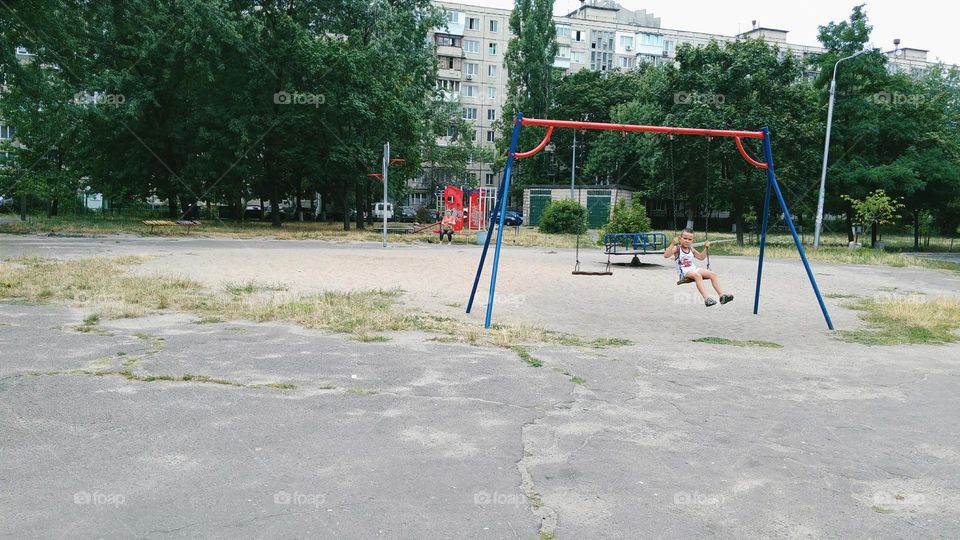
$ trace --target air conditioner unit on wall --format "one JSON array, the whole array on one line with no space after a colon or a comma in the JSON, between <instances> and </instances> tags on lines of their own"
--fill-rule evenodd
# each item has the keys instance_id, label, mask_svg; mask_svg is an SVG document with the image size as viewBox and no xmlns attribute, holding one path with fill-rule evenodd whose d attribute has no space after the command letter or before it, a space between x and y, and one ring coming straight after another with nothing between
<instances>
[{"instance_id":1,"label":"air conditioner unit on wall","mask_svg":"<svg viewBox=\"0 0 960 540\"><path fill-rule=\"evenodd\" d=\"M471 80L473 79L473 75L471 74L467 74L466 76L466 80Z\"/></svg>"},{"instance_id":2,"label":"air conditioner unit on wall","mask_svg":"<svg viewBox=\"0 0 960 540\"><path fill-rule=\"evenodd\" d=\"M629 45L625 47L626 52L627 51L631 51L632 50L632 46L629 46Z\"/></svg>"}]
</instances>

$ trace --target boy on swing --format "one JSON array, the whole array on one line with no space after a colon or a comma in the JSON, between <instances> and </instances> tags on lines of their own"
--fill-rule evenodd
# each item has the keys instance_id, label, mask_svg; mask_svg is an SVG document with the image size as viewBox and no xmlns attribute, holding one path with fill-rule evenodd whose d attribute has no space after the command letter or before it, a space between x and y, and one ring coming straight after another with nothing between
<instances>
[{"instance_id":1,"label":"boy on swing","mask_svg":"<svg viewBox=\"0 0 960 540\"><path fill-rule=\"evenodd\" d=\"M677 265L677 269L681 280L686 279L693 280L705 301L705 306L710 307L718 303L714 299L708 296L703 284L704 279L710 280L713 287L719 296L720 303L725 304L733 300L734 296L723 293L717 274L711 270L698 268L695 264L694 259L703 261L710 247L710 241L705 242L702 253L692 247L694 240L694 232L687 227L682 232L679 238L674 238L669 247L665 250L664 258L674 257Z\"/></svg>"}]
</instances>

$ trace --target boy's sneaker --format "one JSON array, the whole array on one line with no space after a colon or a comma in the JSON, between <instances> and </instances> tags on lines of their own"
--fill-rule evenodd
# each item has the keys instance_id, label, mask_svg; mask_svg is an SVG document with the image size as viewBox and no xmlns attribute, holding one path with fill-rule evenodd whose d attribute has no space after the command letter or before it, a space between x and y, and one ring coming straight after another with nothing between
<instances>
[{"instance_id":1,"label":"boy's sneaker","mask_svg":"<svg viewBox=\"0 0 960 540\"><path fill-rule=\"evenodd\" d=\"M717 301L712 298L707 298L705 301L705 305L706 307L710 307L716 305Z\"/></svg>"},{"instance_id":2,"label":"boy's sneaker","mask_svg":"<svg viewBox=\"0 0 960 540\"><path fill-rule=\"evenodd\" d=\"M721 304L725 304L733 300L734 296L730 294L723 294L725 295L721 295L719 300Z\"/></svg>"}]
</instances>

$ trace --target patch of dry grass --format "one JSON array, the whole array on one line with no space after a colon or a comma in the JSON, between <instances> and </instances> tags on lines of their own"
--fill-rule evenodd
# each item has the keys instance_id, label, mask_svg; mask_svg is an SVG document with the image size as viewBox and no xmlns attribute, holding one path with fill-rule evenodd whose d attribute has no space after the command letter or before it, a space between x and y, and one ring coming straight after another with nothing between
<instances>
[{"instance_id":1,"label":"patch of dry grass","mask_svg":"<svg viewBox=\"0 0 960 540\"><path fill-rule=\"evenodd\" d=\"M333 291L303 296L295 295L282 286L251 283L228 285L215 290L209 289L197 282L179 277L159 275L149 276L129 274L130 267L145 261L145 257L97 258L64 261L34 257L25 257L0 262L0 299L28 301L61 302L92 309L91 328L100 320L138 317L168 310L195 314L200 321L251 320L256 322L283 321L306 327L351 334L360 342L375 342L388 340L381 332L418 330L447 335L452 342L491 346L513 350L526 360L517 347L523 344L546 343L570 346L597 347L627 345L628 341L617 339L585 340L577 336L547 331L541 326L524 324L496 325L489 331L467 322L437 315L394 309L394 304L402 293L400 289L344 292ZM150 336L143 336L157 349L163 344Z\"/></svg>"},{"instance_id":2,"label":"patch of dry grass","mask_svg":"<svg viewBox=\"0 0 960 540\"><path fill-rule=\"evenodd\" d=\"M870 345L927 344L938 344L955 342L960 340L957 330L960 329L960 298L952 297L940 297L929 300L918 300L919 296L898 299L866 299L849 305L850 308L861 312L859 316L868 324L869 329L841 332L841 336L848 341Z\"/></svg>"}]
</instances>

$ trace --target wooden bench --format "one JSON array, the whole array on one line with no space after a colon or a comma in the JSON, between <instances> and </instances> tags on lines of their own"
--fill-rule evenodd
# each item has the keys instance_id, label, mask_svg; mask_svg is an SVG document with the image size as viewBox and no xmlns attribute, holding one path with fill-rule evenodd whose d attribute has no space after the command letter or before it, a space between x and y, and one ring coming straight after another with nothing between
<instances>
[{"instance_id":1,"label":"wooden bench","mask_svg":"<svg viewBox=\"0 0 960 540\"><path fill-rule=\"evenodd\" d=\"M188 235L191 228L203 225L200 221L186 220L173 221L165 220L146 220L142 223L150 227L150 233L154 232L157 227L165 227L178 226L187 228Z\"/></svg>"}]
</instances>

